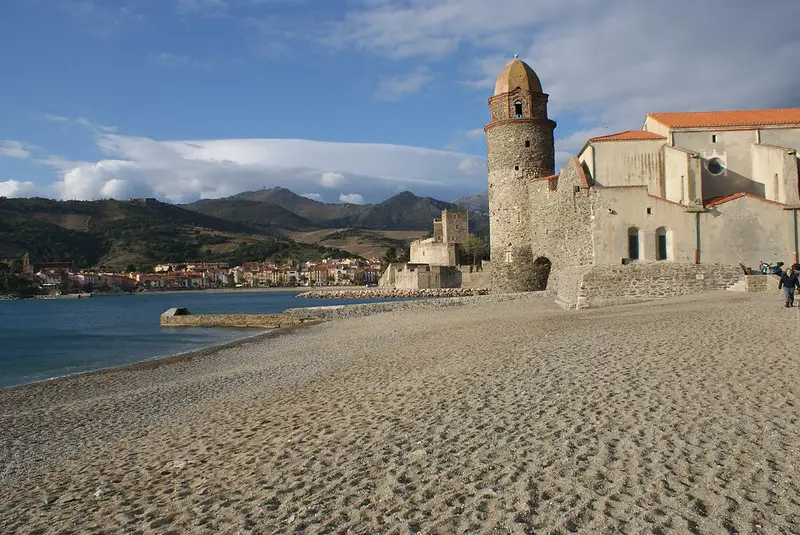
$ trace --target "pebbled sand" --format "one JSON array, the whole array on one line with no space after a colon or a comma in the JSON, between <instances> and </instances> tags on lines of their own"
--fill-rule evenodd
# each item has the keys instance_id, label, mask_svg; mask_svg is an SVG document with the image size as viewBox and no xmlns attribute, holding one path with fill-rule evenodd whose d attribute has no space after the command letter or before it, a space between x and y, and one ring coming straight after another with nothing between
<instances>
[{"instance_id":1,"label":"pebbled sand","mask_svg":"<svg viewBox=\"0 0 800 535\"><path fill-rule=\"evenodd\" d=\"M261 339L200 356L0 391L0 533L455 533L800 534L800 356L800 309L784 310L779 297L724 293L592 311L565 312L541 299L389 313L316 325L274 339Z\"/></svg>"}]
</instances>

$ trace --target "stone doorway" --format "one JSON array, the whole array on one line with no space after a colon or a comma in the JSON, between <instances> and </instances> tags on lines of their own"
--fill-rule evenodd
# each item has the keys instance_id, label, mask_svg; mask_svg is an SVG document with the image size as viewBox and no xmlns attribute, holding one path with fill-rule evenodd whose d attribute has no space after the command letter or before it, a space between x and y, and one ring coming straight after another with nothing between
<instances>
[{"instance_id":1,"label":"stone doorway","mask_svg":"<svg viewBox=\"0 0 800 535\"><path fill-rule=\"evenodd\" d=\"M533 286L532 291L543 291L547 289L547 285L552 265L550 260L545 257L537 257L533 264Z\"/></svg>"}]
</instances>

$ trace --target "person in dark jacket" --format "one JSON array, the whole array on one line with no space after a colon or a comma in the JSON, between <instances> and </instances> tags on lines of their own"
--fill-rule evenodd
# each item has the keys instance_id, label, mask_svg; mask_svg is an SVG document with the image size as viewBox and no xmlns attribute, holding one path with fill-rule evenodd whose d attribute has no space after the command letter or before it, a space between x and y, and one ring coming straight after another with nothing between
<instances>
[{"instance_id":1,"label":"person in dark jacket","mask_svg":"<svg viewBox=\"0 0 800 535\"><path fill-rule=\"evenodd\" d=\"M796 275L790 267L780 278L779 289L782 288L784 293L785 307L789 308L793 306L795 290L800 284Z\"/></svg>"}]
</instances>

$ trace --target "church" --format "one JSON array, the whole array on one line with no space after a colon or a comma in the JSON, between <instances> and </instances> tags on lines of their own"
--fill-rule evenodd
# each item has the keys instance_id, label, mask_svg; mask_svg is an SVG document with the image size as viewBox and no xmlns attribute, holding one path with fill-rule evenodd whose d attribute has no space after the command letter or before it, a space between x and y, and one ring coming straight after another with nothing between
<instances>
[{"instance_id":1,"label":"church","mask_svg":"<svg viewBox=\"0 0 800 535\"><path fill-rule=\"evenodd\" d=\"M493 96L489 98L490 122L484 127L487 141L492 292L550 290L564 308L585 308L728 288L744 277L743 267L757 267L760 262L796 262L798 258L798 210L800 206L797 151L800 146L800 108L732 111L649 113L640 129L591 138L557 175L555 171L554 122L548 115L548 98L534 69L516 57L498 75Z\"/></svg>"}]
</instances>

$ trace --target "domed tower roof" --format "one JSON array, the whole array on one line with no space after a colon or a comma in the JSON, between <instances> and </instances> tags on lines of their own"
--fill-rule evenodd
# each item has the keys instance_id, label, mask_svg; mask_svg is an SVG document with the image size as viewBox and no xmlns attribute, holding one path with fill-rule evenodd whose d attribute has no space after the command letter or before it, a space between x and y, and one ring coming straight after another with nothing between
<instances>
[{"instance_id":1,"label":"domed tower roof","mask_svg":"<svg viewBox=\"0 0 800 535\"><path fill-rule=\"evenodd\" d=\"M513 91L519 88L527 92L536 92L543 93L541 83L538 77L531 67L521 60L515 54L515 58L503 68L498 77L496 82L494 94L495 96Z\"/></svg>"}]
</instances>

